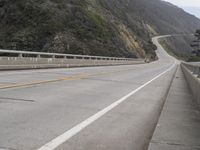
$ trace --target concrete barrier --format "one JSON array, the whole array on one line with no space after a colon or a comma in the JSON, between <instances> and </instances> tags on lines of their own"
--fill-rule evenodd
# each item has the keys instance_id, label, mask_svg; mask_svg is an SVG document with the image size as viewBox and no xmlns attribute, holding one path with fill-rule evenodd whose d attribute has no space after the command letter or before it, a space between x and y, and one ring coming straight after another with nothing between
<instances>
[{"instance_id":1,"label":"concrete barrier","mask_svg":"<svg viewBox=\"0 0 200 150\"><path fill-rule=\"evenodd\" d=\"M0 54L7 55L18 55L16 56L9 57L3 56L0 57L0 70L4 70L23 69L31 69L52 68L57 68L74 67L78 67L97 66L118 65L124 65L139 64L144 63L144 60L142 59L119 58L115 57L106 57L98 56L78 55L65 54L51 53L32 52L22 51L4 50L0 50Z\"/></svg>"},{"instance_id":2,"label":"concrete barrier","mask_svg":"<svg viewBox=\"0 0 200 150\"><path fill-rule=\"evenodd\" d=\"M191 91L193 94L193 95L199 106L200 108L200 66L192 64L184 63L183 64L182 62L181 67L186 79Z\"/></svg>"}]
</instances>

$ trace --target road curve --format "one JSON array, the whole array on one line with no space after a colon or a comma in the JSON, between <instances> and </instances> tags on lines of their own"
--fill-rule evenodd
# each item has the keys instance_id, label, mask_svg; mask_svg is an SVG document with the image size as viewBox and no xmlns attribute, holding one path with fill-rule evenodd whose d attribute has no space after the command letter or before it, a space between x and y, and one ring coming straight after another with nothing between
<instances>
[{"instance_id":1,"label":"road curve","mask_svg":"<svg viewBox=\"0 0 200 150\"><path fill-rule=\"evenodd\" d=\"M72 150L143 150L147 148L159 116L163 106L164 101L174 74L176 70L176 60L167 54L159 44L158 41L159 37L154 37L153 42L158 46L157 54L160 60L147 64L116 66L79 68L64 69L34 70L12 71L4 71L0 72L0 150Z\"/></svg>"}]
</instances>

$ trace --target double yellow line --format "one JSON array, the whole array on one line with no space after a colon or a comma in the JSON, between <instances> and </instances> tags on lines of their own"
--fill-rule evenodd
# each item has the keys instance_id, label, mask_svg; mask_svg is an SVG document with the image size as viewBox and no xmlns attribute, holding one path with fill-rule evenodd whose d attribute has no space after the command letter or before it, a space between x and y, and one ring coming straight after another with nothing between
<instances>
[{"instance_id":1,"label":"double yellow line","mask_svg":"<svg viewBox=\"0 0 200 150\"><path fill-rule=\"evenodd\" d=\"M93 77L107 75L121 72L126 71L130 70L128 69L124 70L126 69L122 70L107 72L98 73L90 74L83 74L77 75L66 77L54 79L50 80L40 81L25 83L21 83L12 85L0 86L0 89L9 89L22 88L34 86L44 84L50 83L54 83L63 81L72 80L76 80L85 78L89 77Z\"/></svg>"}]
</instances>

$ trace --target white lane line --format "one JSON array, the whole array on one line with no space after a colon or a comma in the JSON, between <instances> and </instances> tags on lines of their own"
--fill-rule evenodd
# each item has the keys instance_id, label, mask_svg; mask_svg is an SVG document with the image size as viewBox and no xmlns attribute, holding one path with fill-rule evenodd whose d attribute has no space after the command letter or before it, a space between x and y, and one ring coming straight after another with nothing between
<instances>
[{"instance_id":1,"label":"white lane line","mask_svg":"<svg viewBox=\"0 0 200 150\"><path fill-rule=\"evenodd\" d=\"M120 104L126 100L140 90L152 82L172 69L177 64L174 64L165 71L155 77L141 86L131 92L125 96L116 101L107 107L95 114L79 124L75 126L69 130L65 132L61 135L57 137L37 150L53 150L65 142L78 133L85 128L98 119Z\"/></svg>"}]
</instances>

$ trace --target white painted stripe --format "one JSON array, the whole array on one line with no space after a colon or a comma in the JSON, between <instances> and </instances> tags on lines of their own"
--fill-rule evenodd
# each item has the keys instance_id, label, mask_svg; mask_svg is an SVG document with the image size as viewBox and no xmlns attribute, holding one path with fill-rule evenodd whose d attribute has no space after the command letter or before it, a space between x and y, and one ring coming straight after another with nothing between
<instances>
[{"instance_id":1,"label":"white painted stripe","mask_svg":"<svg viewBox=\"0 0 200 150\"><path fill-rule=\"evenodd\" d=\"M132 96L137 92L152 82L172 69L177 64L174 64L165 71L155 77L141 86L131 92L125 96L116 101L107 107L95 114L79 124L75 126L61 135L57 137L51 141L40 148L37 150L53 150L65 142L78 133L85 128L98 119L120 104L126 100L130 97Z\"/></svg>"}]
</instances>

